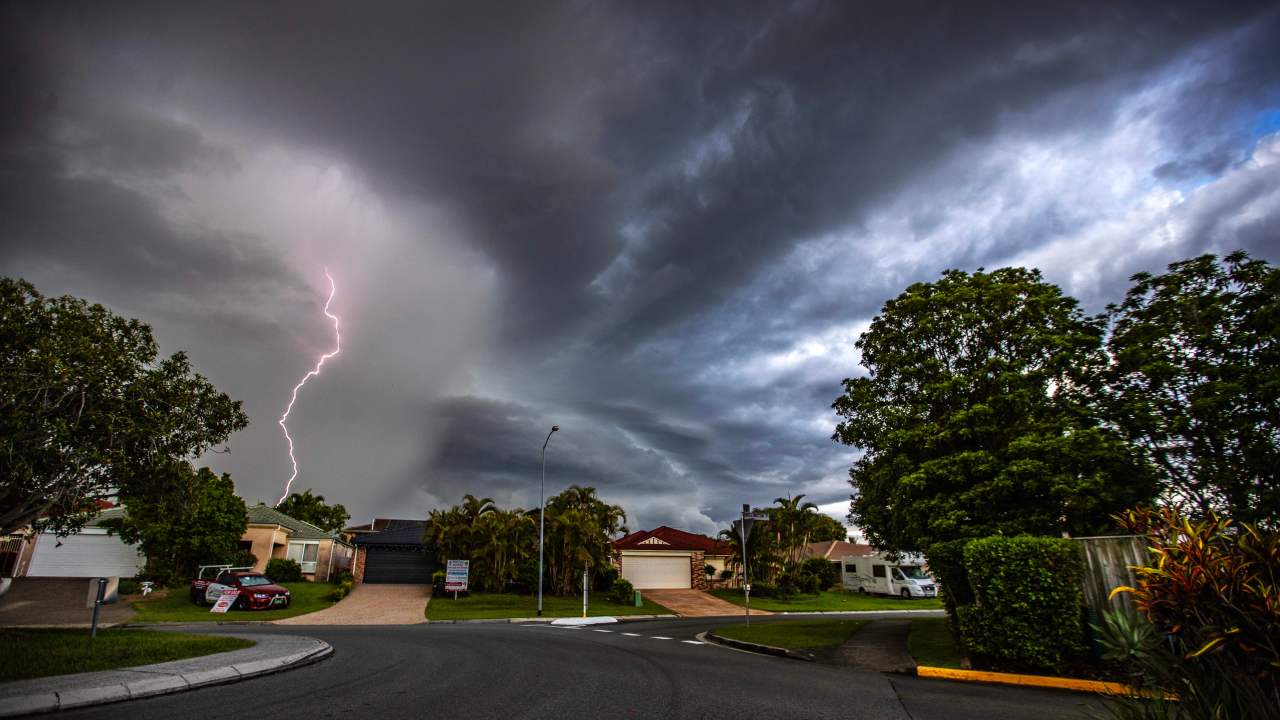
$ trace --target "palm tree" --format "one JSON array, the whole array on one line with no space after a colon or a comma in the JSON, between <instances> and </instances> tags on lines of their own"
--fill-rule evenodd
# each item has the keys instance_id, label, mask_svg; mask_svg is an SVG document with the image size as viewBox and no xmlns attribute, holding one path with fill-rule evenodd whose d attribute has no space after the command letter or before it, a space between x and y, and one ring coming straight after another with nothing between
<instances>
[{"instance_id":1,"label":"palm tree","mask_svg":"<svg viewBox=\"0 0 1280 720\"><path fill-rule=\"evenodd\" d=\"M800 503L805 495L801 494L791 498L775 498L774 502L779 507L768 509L769 513L776 518L775 531L778 547L784 553L788 565L795 565L803 561L804 550L808 544L813 523L812 519L816 514L817 506L810 502Z\"/></svg>"}]
</instances>

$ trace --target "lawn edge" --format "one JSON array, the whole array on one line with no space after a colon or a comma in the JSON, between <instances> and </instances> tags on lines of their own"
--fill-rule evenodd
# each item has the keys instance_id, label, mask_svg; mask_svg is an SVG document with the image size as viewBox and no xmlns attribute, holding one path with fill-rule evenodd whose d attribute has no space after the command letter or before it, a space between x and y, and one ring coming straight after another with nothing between
<instances>
[{"instance_id":1,"label":"lawn edge","mask_svg":"<svg viewBox=\"0 0 1280 720\"><path fill-rule=\"evenodd\" d=\"M441 619L433 620L428 618L426 624L505 624L528 623L549 623L557 619L565 619L565 617L521 617L499 618L455 619ZM658 615L647 615L613 616L620 623L643 620L666 619L675 619L680 616L672 614L660 614Z\"/></svg>"},{"instance_id":2,"label":"lawn edge","mask_svg":"<svg viewBox=\"0 0 1280 720\"><path fill-rule=\"evenodd\" d=\"M789 649L774 646L727 638L717 635L712 630L699 635L699 639L709 642L748 652L779 657L807 662L815 662L814 658L810 657Z\"/></svg>"}]
</instances>

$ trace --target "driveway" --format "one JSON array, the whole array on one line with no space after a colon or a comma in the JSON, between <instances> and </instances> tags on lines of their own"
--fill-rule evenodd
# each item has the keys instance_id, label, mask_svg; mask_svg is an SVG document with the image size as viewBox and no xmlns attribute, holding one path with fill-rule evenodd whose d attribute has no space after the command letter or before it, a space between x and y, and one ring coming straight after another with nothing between
<instances>
[{"instance_id":1,"label":"driveway","mask_svg":"<svg viewBox=\"0 0 1280 720\"><path fill-rule=\"evenodd\" d=\"M17 578L8 592L0 597L0 626L56 626L87 627L91 624L93 609L86 606L90 580L77 578ZM123 599L119 602L103 605L100 612L99 625L106 626L127 622L136 614L127 601Z\"/></svg>"},{"instance_id":2,"label":"driveway","mask_svg":"<svg viewBox=\"0 0 1280 720\"><path fill-rule=\"evenodd\" d=\"M690 589L649 589L640 591L643 596L668 608L677 615L689 617L713 617L745 615L745 609L702 591ZM751 615L769 615L773 613L752 609Z\"/></svg>"},{"instance_id":3,"label":"driveway","mask_svg":"<svg viewBox=\"0 0 1280 720\"><path fill-rule=\"evenodd\" d=\"M346 598L326 610L276 621L279 625L404 625L426 623L425 610L431 595L431 585L370 584L358 584Z\"/></svg>"}]
</instances>

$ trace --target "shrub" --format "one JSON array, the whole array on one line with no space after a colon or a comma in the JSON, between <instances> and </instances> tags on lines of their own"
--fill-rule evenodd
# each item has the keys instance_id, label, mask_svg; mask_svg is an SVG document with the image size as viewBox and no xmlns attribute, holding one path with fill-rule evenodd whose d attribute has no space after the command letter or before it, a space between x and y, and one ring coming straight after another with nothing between
<instances>
[{"instance_id":1,"label":"shrub","mask_svg":"<svg viewBox=\"0 0 1280 720\"><path fill-rule=\"evenodd\" d=\"M778 588L770 584L762 582L751 583L751 594L758 597L780 597Z\"/></svg>"},{"instance_id":2,"label":"shrub","mask_svg":"<svg viewBox=\"0 0 1280 720\"><path fill-rule=\"evenodd\" d=\"M354 575L348 571L344 571L338 574L338 583L350 583L354 584Z\"/></svg>"},{"instance_id":3,"label":"shrub","mask_svg":"<svg viewBox=\"0 0 1280 720\"><path fill-rule=\"evenodd\" d=\"M712 578L716 575L716 571L715 567L709 564L704 564L704 573L708 578Z\"/></svg>"},{"instance_id":4,"label":"shrub","mask_svg":"<svg viewBox=\"0 0 1280 720\"><path fill-rule=\"evenodd\" d=\"M823 558L807 558L802 567L804 572L818 578L818 587L815 591L827 590L834 586L839 580L839 565Z\"/></svg>"},{"instance_id":5,"label":"shrub","mask_svg":"<svg viewBox=\"0 0 1280 720\"><path fill-rule=\"evenodd\" d=\"M969 654L1000 668L1014 670L1035 669L1059 671L1083 651L1081 574L1082 564L1079 548L1070 539L1029 536L1005 537L998 536L970 541L964 548L965 569L975 603L957 607L957 620L962 641Z\"/></svg>"},{"instance_id":6,"label":"shrub","mask_svg":"<svg viewBox=\"0 0 1280 720\"><path fill-rule=\"evenodd\" d=\"M629 605L634 603L634 595L635 591L632 583L622 578L618 578L613 582L612 586L608 592L608 597L612 602L623 605Z\"/></svg>"},{"instance_id":7,"label":"shrub","mask_svg":"<svg viewBox=\"0 0 1280 720\"><path fill-rule=\"evenodd\" d=\"M1171 509L1137 509L1118 519L1127 530L1147 536L1154 558L1150 566L1137 568L1138 587L1118 587L1112 592L1127 592L1158 633L1167 633L1170 647L1151 649L1150 642L1131 642L1138 649L1127 653L1131 665L1138 671L1140 687L1180 697L1179 716L1193 719L1229 717L1280 718L1280 537L1278 533L1262 533L1256 528L1211 515L1195 523ZM1152 717L1162 703L1135 703L1116 698L1109 708L1116 717ZM1110 656L1125 654L1124 634L1114 630L1114 621L1097 629Z\"/></svg>"},{"instance_id":8,"label":"shrub","mask_svg":"<svg viewBox=\"0 0 1280 720\"><path fill-rule=\"evenodd\" d=\"M232 557L229 562L233 567L252 567L256 565L257 561L257 557L253 553L246 549L239 549Z\"/></svg>"},{"instance_id":9,"label":"shrub","mask_svg":"<svg viewBox=\"0 0 1280 720\"><path fill-rule=\"evenodd\" d=\"M619 577L618 569L610 565L597 569L594 574L593 585L593 590L597 592L608 592Z\"/></svg>"},{"instance_id":10,"label":"shrub","mask_svg":"<svg viewBox=\"0 0 1280 720\"><path fill-rule=\"evenodd\" d=\"M284 558L273 558L268 563L264 574L273 581L277 583L288 582L300 582L303 578L301 568L299 563L293 560Z\"/></svg>"},{"instance_id":11,"label":"shrub","mask_svg":"<svg viewBox=\"0 0 1280 720\"><path fill-rule=\"evenodd\" d=\"M129 579L127 578L119 580L117 593L120 595L133 595L140 592L140 585L138 581L134 579Z\"/></svg>"},{"instance_id":12,"label":"shrub","mask_svg":"<svg viewBox=\"0 0 1280 720\"><path fill-rule=\"evenodd\" d=\"M929 569L938 579L941 586L942 598L953 628L958 626L956 609L961 606L969 605L974 602L973 592L969 585L965 568L964 548L972 539L962 539L933 544L926 552Z\"/></svg>"},{"instance_id":13,"label":"shrub","mask_svg":"<svg viewBox=\"0 0 1280 720\"><path fill-rule=\"evenodd\" d=\"M731 569L725 569L720 572L719 575L720 580L726 581L732 579L734 576L734 571Z\"/></svg>"}]
</instances>

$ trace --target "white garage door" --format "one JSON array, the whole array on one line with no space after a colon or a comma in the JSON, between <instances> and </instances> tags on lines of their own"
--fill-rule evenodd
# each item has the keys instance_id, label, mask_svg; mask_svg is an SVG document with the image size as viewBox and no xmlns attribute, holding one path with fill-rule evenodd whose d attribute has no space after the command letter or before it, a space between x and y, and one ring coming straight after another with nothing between
<instances>
[{"instance_id":1,"label":"white garage door","mask_svg":"<svg viewBox=\"0 0 1280 720\"><path fill-rule=\"evenodd\" d=\"M691 588L690 561L688 556L665 557L661 556L651 557L622 555L622 576L638 589L656 589Z\"/></svg>"},{"instance_id":2,"label":"white garage door","mask_svg":"<svg viewBox=\"0 0 1280 720\"><path fill-rule=\"evenodd\" d=\"M26 575L34 577L135 577L143 568L146 560L138 554L136 546L127 545L117 536L108 535L93 528L87 528L81 533L62 538L60 546L57 538L51 534L42 534L39 538Z\"/></svg>"}]
</instances>

